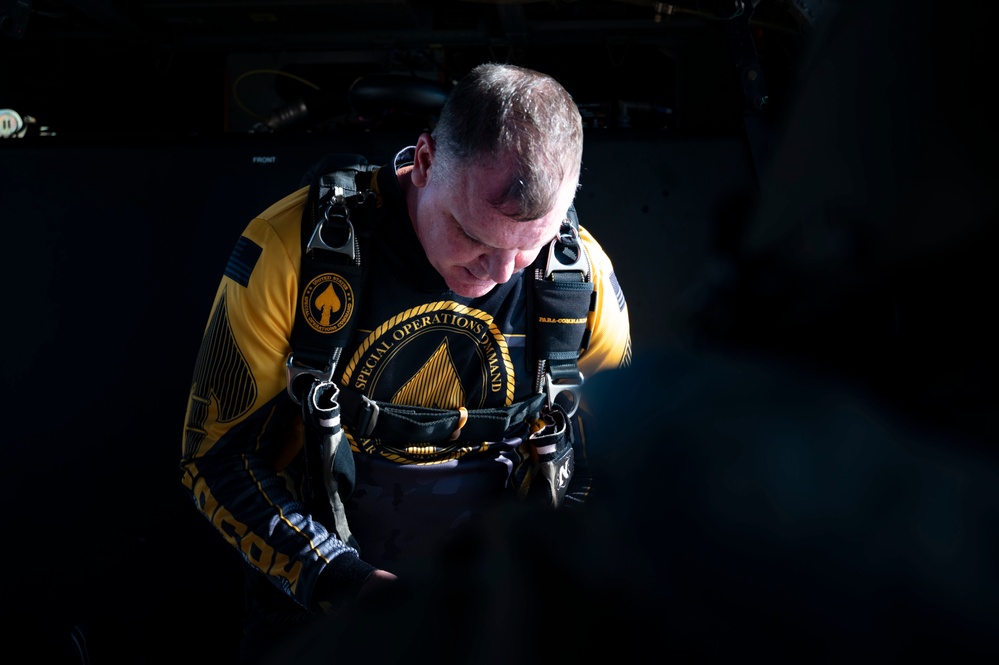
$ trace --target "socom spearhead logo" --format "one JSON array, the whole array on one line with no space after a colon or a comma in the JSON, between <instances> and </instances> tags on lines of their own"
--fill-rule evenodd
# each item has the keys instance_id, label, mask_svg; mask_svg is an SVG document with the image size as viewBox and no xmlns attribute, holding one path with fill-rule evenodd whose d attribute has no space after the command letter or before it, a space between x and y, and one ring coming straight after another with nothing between
<instances>
[{"instance_id":1,"label":"socom spearhead logo","mask_svg":"<svg viewBox=\"0 0 999 665\"><path fill-rule=\"evenodd\" d=\"M335 333L343 328L351 317L354 307L354 295L347 281L340 276L332 273L324 273L311 280L304 290L301 305L304 317L309 326L318 332L325 334Z\"/></svg>"}]
</instances>

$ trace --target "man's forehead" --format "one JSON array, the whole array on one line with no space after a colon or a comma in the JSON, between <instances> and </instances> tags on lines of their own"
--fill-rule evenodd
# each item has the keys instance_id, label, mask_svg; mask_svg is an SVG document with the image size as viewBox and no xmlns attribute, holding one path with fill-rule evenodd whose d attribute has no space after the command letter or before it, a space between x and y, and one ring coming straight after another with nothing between
<instances>
[{"instance_id":1,"label":"man's forehead","mask_svg":"<svg viewBox=\"0 0 999 665\"><path fill-rule=\"evenodd\" d=\"M575 193L575 187L566 192L566 181L562 182L552 208L545 214L530 220L521 219L522 210L517 196L509 196L510 191L516 185L515 178L511 175L513 167L506 167L501 163L471 165L466 171L463 180L463 195L466 200L466 204L473 208L488 207L513 221L522 222L532 222L551 221L549 217L556 217L559 223L566 215ZM492 202L506 200L498 206Z\"/></svg>"},{"instance_id":2,"label":"man's forehead","mask_svg":"<svg viewBox=\"0 0 999 665\"><path fill-rule=\"evenodd\" d=\"M455 217L466 235L483 244L494 248L505 249L530 249L547 241L554 237L564 216L551 214L535 220L519 221L504 211L484 202L481 207L469 211L468 215L461 218Z\"/></svg>"},{"instance_id":3,"label":"man's forehead","mask_svg":"<svg viewBox=\"0 0 999 665\"><path fill-rule=\"evenodd\" d=\"M512 169L500 163L475 163L466 168L466 183L475 196L487 201L494 201L500 199L509 188L513 179L511 175Z\"/></svg>"}]
</instances>

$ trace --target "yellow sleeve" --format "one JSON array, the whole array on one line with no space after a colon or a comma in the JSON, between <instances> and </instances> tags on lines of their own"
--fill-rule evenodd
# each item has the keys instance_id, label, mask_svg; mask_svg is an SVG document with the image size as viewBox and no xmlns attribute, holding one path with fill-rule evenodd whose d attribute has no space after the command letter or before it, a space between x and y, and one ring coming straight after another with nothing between
<instances>
[{"instance_id":1,"label":"yellow sleeve","mask_svg":"<svg viewBox=\"0 0 999 665\"><path fill-rule=\"evenodd\" d=\"M626 299L615 274L612 262L598 242L586 229L581 227L580 236L590 260L596 294L596 304L591 324L589 345L580 358L580 369L585 379L601 371L631 365L631 340L629 315Z\"/></svg>"},{"instance_id":2,"label":"yellow sleeve","mask_svg":"<svg viewBox=\"0 0 999 665\"><path fill-rule=\"evenodd\" d=\"M251 221L243 232L218 287L206 328L191 390L185 434L185 455L196 457L208 451L230 430L285 389L286 380L284 364L290 349L290 336L293 325L298 286L301 212L308 190L303 189L277 202Z\"/></svg>"}]
</instances>

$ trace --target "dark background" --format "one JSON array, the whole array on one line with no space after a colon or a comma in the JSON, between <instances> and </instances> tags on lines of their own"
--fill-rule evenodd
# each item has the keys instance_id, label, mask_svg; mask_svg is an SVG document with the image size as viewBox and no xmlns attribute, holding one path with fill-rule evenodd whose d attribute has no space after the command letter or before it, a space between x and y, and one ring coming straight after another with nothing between
<instances>
[{"instance_id":1,"label":"dark background","mask_svg":"<svg viewBox=\"0 0 999 665\"><path fill-rule=\"evenodd\" d=\"M357 152L380 164L432 125L436 100L471 66L490 59L536 67L559 78L579 104L587 126L577 211L611 254L630 305L636 351L632 370L592 382L603 424L592 453L607 488L595 508L602 534L570 532L565 541L586 551L538 584L567 593L582 643L697 652L702 660L723 660L743 648L774 660L900 659L928 653L985 659L996 656L996 439L992 309L997 134L988 112L989 3L761 1L608 2L29 2L0 1L0 106L26 118L24 133L0 140L0 216L3 226L5 441L4 642L55 662L232 662L227 650L238 636L239 586L234 557L180 492L176 463L194 354L228 251L251 216L298 185L304 172L327 152ZM417 609L400 635L426 641L445 618L458 627L474 612L433 605L440 616ZM488 526L522 535L520 523L508 517ZM486 592L477 608L503 621ZM611 620L632 629L608 635Z\"/></svg>"}]
</instances>

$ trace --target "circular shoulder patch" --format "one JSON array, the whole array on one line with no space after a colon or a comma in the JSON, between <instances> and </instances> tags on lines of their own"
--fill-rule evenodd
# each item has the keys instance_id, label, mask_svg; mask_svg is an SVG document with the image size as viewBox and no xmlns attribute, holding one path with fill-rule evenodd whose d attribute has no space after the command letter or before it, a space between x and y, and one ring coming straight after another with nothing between
<instances>
[{"instance_id":1,"label":"circular shoulder patch","mask_svg":"<svg viewBox=\"0 0 999 665\"><path fill-rule=\"evenodd\" d=\"M353 313L354 305L354 295L348 282L340 276L332 273L323 273L311 280L304 289L301 304L303 315L309 326L318 332L325 334L335 333L345 326Z\"/></svg>"}]
</instances>

